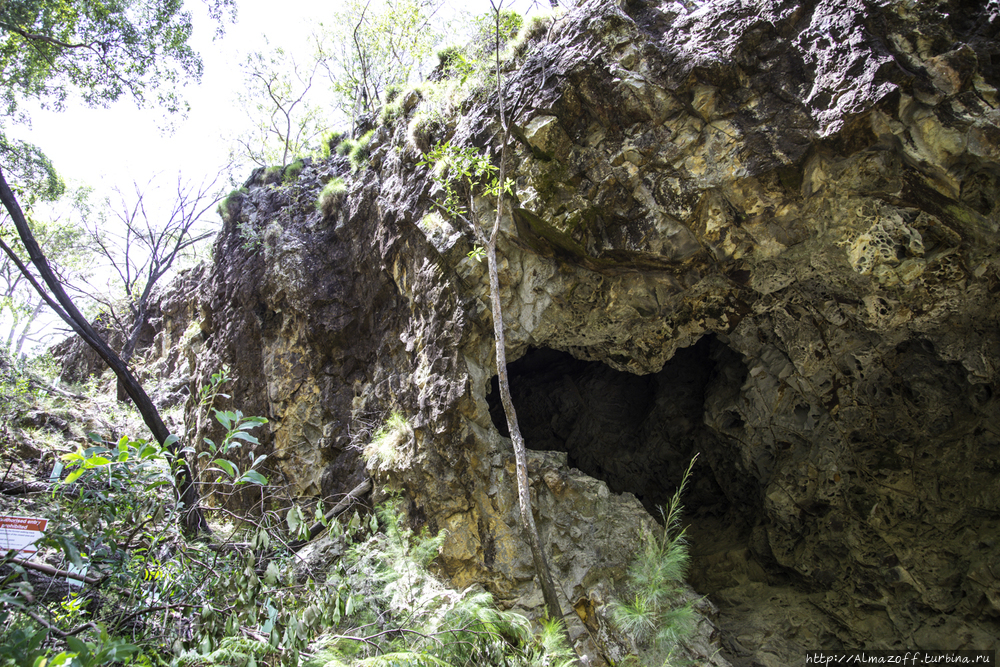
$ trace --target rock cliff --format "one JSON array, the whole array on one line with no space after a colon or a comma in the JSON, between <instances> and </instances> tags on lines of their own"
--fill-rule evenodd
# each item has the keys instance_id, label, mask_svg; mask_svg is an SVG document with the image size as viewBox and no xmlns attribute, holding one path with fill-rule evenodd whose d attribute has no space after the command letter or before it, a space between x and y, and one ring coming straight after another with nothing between
<instances>
[{"instance_id":1,"label":"rock cliff","mask_svg":"<svg viewBox=\"0 0 1000 667\"><path fill-rule=\"evenodd\" d=\"M512 212L500 223L500 274L512 385L528 445L538 521L565 602L591 620L621 581L629 556L692 455L701 453L686 505L694 562L690 583L708 601L695 660L738 665L795 665L814 648L996 648L1000 629L1000 457L1000 309L1000 4L957 0L708 1L703 3L587 0L551 24L510 65L505 105L514 119ZM264 445L292 495L311 499L345 492L368 474L359 450L390 412L399 411L409 424L374 474L378 487L402 491L412 523L448 531L440 566L457 586L481 583L510 605L540 606L526 543L518 532L511 449L497 404L486 268L470 258L472 230L432 214L439 196L417 149L444 140L499 152L496 93L430 125L414 126L419 103L397 122L376 130L369 167L348 179L349 191L331 215L315 208L322 184L349 171L345 158L308 162L298 178L285 186L250 182L249 193L233 201L211 265L163 301L158 350L174 349L194 316L199 332L182 361L195 391L223 363L233 368L235 405L273 420ZM247 245L241 227L262 241Z\"/></svg>"}]
</instances>

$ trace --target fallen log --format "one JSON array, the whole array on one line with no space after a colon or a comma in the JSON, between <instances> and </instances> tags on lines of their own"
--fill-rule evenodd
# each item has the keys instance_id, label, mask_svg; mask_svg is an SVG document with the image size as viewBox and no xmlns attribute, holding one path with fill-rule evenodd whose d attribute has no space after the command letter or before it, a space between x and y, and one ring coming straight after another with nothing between
<instances>
[{"instance_id":1,"label":"fallen log","mask_svg":"<svg viewBox=\"0 0 1000 667\"><path fill-rule=\"evenodd\" d=\"M350 507L360 496L370 491L372 487L371 479L367 479L353 489L324 516L324 521L314 523L310 528L308 538L291 544L290 546L292 551L297 551L320 534L334 518Z\"/></svg>"}]
</instances>

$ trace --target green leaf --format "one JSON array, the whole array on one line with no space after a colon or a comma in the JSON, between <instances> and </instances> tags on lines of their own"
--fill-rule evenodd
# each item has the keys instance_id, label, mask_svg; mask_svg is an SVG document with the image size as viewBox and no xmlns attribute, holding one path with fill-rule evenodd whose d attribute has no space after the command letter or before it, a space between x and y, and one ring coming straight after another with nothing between
<instances>
[{"instance_id":1,"label":"green leaf","mask_svg":"<svg viewBox=\"0 0 1000 667\"><path fill-rule=\"evenodd\" d=\"M165 448L169 448L181 440L178 436L174 434L169 434L162 445Z\"/></svg>"},{"instance_id":2,"label":"green leaf","mask_svg":"<svg viewBox=\"0 0 1000 667\"><path fill-rule=\"evenodd\" d=\"M231 433L231 438L243 440L252 444L259 444L259 440L254 436L248 433L240 431Z\"/></svg>"},{"instance_id":3,"label":"green leaf","mask_svg":"<svg viewBox=\"0 0 1000 667\"><path fill-rule=\"evenodd\" d=\"M238 473L238 468L229 461L225 459L216 459L212 461L213 465L217 466L227 473L231 477L235 477Z\"/></svg>"},{"instance_id":4,"label":"green leaf","mask_svg":"<svg viewBox=\"0 0 1000 667\"><path fill-rule=\"evenodd\" d=\"M74 482L85 472L85 468L79 467L68 474L67 477L62 481L65 486Z\"/></svg>"},{"instance_id":5,"label":"green leaf","mask_svg":"<svg viewBox=\"0 0 1000 667\"><path fill-rule=\"evenodd\" d=\"M238 418L234 412L226 411L214 410L217 421L228 431L232 429L232 425Z\"/></svg>"},{"instance_id":6,"label":"green leaf","mask_svg":"<svg viewBox=\"0 0 1000 667\"><path fill-rule=\"evenodd\" d=\"M268 479L258 472L254 470L249 470L242 475L237 483L245 483L247 482L257 484L265 487L268 483Z\"/></svg>"}]
</instances>

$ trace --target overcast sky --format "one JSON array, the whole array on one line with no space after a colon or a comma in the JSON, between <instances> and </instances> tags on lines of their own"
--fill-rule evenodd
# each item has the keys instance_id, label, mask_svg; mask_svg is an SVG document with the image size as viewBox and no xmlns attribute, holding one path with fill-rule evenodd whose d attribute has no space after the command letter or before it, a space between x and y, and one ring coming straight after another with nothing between
<instances>
[{"instance_id":1,"label":"overcast sky","mask_svg":"<svg viewBox=\"0 0 1000 667\"><path fill-rule=\"evenodd\" d=\"M237 89L242 82L239 66L247 53L264 48L264 34L272 45L294 50L304 44L316 25L329 15L337 0L312 0L283 3L279 10L273 0L238 0L238 23L227 26L225 38L213 42L214 25L205 17L203 5L195 0L188 0L187 4L195 16L194 46L201 53L205 66L202 83L185 88L184 93L192 109L186 119L171 119L178 127L169 134L162 133L163 113L156 110L138 111L130 100L123 100L109 109L90 109L77 106L60 113L32 112L33 125L27 138L48 153L62 175L70 181L83 182L100 190L116 185L127 188L133 179L143 184L158 173L173 181L179 169L194 180L226 163L232 135L248 121L246 114L234 104ZM447 0L446 13L468 11L475 15L490 10L489 0ZM526 14L534 0L508 0L504 4ZM250 174L236 174L241 181Z\"/></svg>"},{"instance_id":2,"label":"overcast sky","mask_svg":"<svg viewBox=\"0 0 1000 667\"><path fill-rule=\"evenodd\" d=\"M157 208L169 212L171 192L180 172L188 182L211 181L227 161L234 136L250 122L245 112L236 105L236 95L243 82L240 66L248 53L265 49L264 35L272 46L280 46L292 52L303 49L310 34L331 15L339 0L295 0L277 8L273 0L238 0L238 23L227 25L224 38L214 40L216 25L207 18L204 4L198 0L185 1L194 17L193 47L201 54L205 66L201 84L187 86L182 92L192 108L187 118L168 118L175 128L164 133L164 113L157 109L138 111L132 101L125 98L108 109L93 109L71 104L61 113L31 110L31 128L12 126L12 134L38 145L52 160L56 168L70 186L85 185L94 188L99 200L117 187L130 193L134 181L142 186L154 217ZM446 18L461 14L480 15L490 10L489 0L447 0L442 12ZM540 0L505 0L504 5L526 15ZM96 267L95 285L114 275L106 269ZM9 326L5 311L0 317L0 333L5 337ZM50 325L56 318L50 313L40 316L38 325ZM250 172L233 174L238 184L246 180ZM209 222L218 223L217 215L212 211ZM152 181L162 189L145 185ZM543 9L548 7L548 0L542 0Z\"/></svg>"}]
</instances>

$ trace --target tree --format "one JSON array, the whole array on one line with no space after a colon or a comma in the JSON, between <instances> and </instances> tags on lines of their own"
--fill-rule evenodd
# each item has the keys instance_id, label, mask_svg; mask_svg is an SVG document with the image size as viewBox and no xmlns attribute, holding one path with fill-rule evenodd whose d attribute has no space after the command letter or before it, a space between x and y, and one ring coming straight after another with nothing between
<instances>
[{"instance_id":1,"label":"tree","mask_svg":"<svg viewBox=\"0 0 1000 667\"><path fill-rule=\"evenodd\" d=\"M388 87L407 84L417 73L418 69L430 55L442 36L433 23L435 14L442 5L441 0L349 0L344 8L336 14L333 27L321 33L318 39L318 47L323 56L322 62L340 111L353 120L360 116L373 113L382 105Z\"/></svg>"},{"instance_id":2,"label":"tree","mask_svg":"<svg viewBox=\"0 0 1000 667\"><path fill-rule=\"evenodd\" d=\"M191 13L182 10L182 0L118 0L112 4L95 0L8 0L0 4L0 102L4 107L0 128L0 158L17 193L24 197L28 184L35 188L46 180L50 196L59 187L54 168L38 147L8 137L7 121L24 122L29 118L21 107L22 100L35 99L45 108L63 110L72 93L88 106L106 106L126 95L143 107L151 102L171 113L187 109L178 89L183 83L200 79L203 65L200 58L187 42L192 32ZM234 0L207 0L210 14L217 19L221 31L223 15L234 13Z\"/></svg>"},{"instance_id":3,"label":"tree","mask_svg":"<svg viewBox=\"0 0 1000 667\"><path fill-rule=\"evenodd\" d=\"M312 57L298 60L282 48L278 47L266 52L260 51L251 53L242 66L245 78L245 91L238 95L239 103L246 111L255 125L253 129L237 137L237 141L246 157L259 166L286 165L290 158L301 156L307 152L309 145L323 130L321 108L309 100L322 55L315 53Z\"/></svg>"},{"instance_id":4,"label":"tree","mask_svg":"<svg viewBox=\"0 0 1000 667\"><path fill-rule=\"evenodd\" d=\"M520 514L529 542L537 575L540 581L547 610L550 618L563 619L561 608L541 542L533 517L527 473L526 446L518 425L516 413L511 397L506 365L505 339L497 264L496 247L499 230L503 216L504 194L509 192L509 185L506 179L506 154L511 135L509 120L505 112L505 91L502 83L500 62L501 24L503 0L490 0L496 23L495 38L495 60L499 123L502 131L496 194L497 205L494 225L488 238L480 226L476 225L476 233L486 252L490 284L490 295L496 345L496 359L501 399L506 415L515 455L517 482Z\"/></svg>"},{"instance_id":5,"label":"tree","mask_svg":"<svg viewBox=\"0 0 1000 667\"><path fill-rule=\"evenodd\" d=\"M79 94L85 104L102 107L127 95L144 107L150 94L169 112L181 110L184 106L176 90L182 82L201 78L201 60L188 43L192 28L190 14L182 10L182 0L119 0L113 4L96 0L8 0L0 3L0 97L6 105L5 119L27 120L19 104L26 99L36 100L43 105L63 110L70 93ZM157 441L179 451L148 396L120 358L104 342L73 303L38 245L15 193L6 179L9 173L18 192L31 204L33 197L53 197L61 184L52 166L39 148L7 138L6 127L0 124L0 200L16 228L20 241L46 287L40 283L8 244L0 240L0 247L47 303L79 335L93 347L118 376ZM197 495L190 470L184 463L177 468L177 490L187 507L186 522L191 529L208 529L197 505ZM233 7L233 0L209 0L209 11L218 19Z\"/></svg>"},{"instance_id":6,"label":"tree","mask_svg":"<svg viewBox=\"0 0 1000 667\"><path fill-rule=\"evenodd\" d=\"M152 181L144 188L133 182L133 197L116 188L117 202L106 201L106 208L112 212L118 224L105 226L103 216L86 216L84 221L91 243L108 262L117 280L117 294L123 292L129 316L119 312L117 300L92 293L91 297L100 301L122 333L125 342L119 354L123 362L128 362L134 353L141 332L148 322L149 299L156 283L172 270L178 260L196 244L212 236L216 232L199 227L205 216L223 197L216 187L217 179L199 184L185 183L179 173L169 209L160 207L154 201L153 215L148 211L147 197ZM156 220L161 210L163 214L162 219Z\"/></svg>"},{"instance_id":7,"label":"tree","mask_svg":"<svg viewBox=\"0 0 1000 667\"><path fill-rule=\"evenodd\" d=\"M445 169L434 169L434 173L441 174L446 193L446 200L438 204L451 215L459 217L472 227L479 244L470 255L478 259L486 257L489 277L491 310L494 329L497 371L501 402L504 408L514 452L520 517L529 545L549 618L562 620L563 616L558 597L533 515L528 481L526 446L520 430L510 391L507 370L504 328L497 260L497 241L504 210L504 196L510 193L511 183L506 177L506 156L511 137L510 120L505 110L506 90L502 82L500 56L502 36L503 0L490 0L494 19L494 54L500 137L498 167L475 148L460 149L440 143L422 162L431 166L443 161ZM476 208L475 191L477 187L496 200L494 223L488 235L483 229ZM466 205L461 204L457 185L465 188Z\"/></svg>"},{"instance_id":8,"label":"tree","mask_svg":"<svg viewBox=\"0 0 1000 667\"><path fill-rule=\"evenodd\" d=\"M85 279L91 269L94 249L84 228L67 215L52 213L57 216L50 220L37 216L29 216L29 222L36 239L45 247L59 277L64 283L78 282ZM21 355L26 341L39 342L37 325L39 315L45 310L45 302L31 286L15 264L6 257L0 256L0 311L10 325L6 338L6 350L13 359ZM85 189L77 189L73 194L74 203L85 195Z\"/></svg>"}]
</instances>

